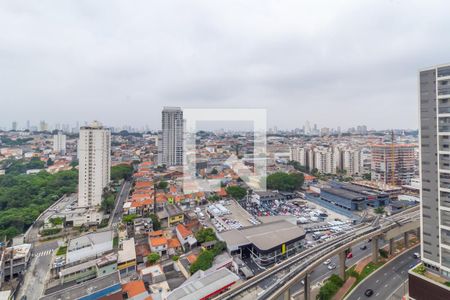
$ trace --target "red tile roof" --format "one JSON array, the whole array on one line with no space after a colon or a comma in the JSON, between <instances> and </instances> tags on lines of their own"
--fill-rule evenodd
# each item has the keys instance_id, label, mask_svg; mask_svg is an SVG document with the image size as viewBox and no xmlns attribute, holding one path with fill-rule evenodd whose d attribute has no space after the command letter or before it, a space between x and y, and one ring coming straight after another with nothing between
<instances>
[{"instance_id":1,"label":"red tile roof","mask_svg":"<svg viewBox=\"0 0 450 300\"><path fill-rule=\"evenodd\" d=\"M139 281L132 281L128 283L122 285L122 291L127 294L128 298L134 297L143 293L147 292L143 281L141 280L137 280Z\"/></svg>"},{"instance_id":2,"label":"red tile roof","mask_svg":"<svg viewBox=\"0 0 450 300\"><path fill-rule=\"evenodd\" d=\"M180 224L179 223L176 227L176 229L180 234L183 238L184 239L188 237L188 236L193 234L192 231L188 230L184 225Z\"/></svg>"}]
</instances>

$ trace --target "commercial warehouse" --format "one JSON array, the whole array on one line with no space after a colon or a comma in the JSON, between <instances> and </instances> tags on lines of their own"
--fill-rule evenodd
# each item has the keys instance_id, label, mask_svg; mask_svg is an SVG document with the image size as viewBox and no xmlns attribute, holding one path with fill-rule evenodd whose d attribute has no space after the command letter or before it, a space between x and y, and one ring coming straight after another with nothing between
<instances>
[{"instance_id":1,"label":"commercial warehouse","mask_svg":"<svg viewBox=\"0 0 450 300\"><path fill-rule=\"evenodd\" d=\"M220 239L226 242L228 252L232 255L238 255L242 258L247 258L251 257L257 263L261 265L269 265L277 262L282 259L290 256L296 253L302 246L302 241L305 237L306 233L303 229L292 223L285 220L281 220L273 222L261 224L255 226L236 229L224 232L219 235Z\"/></svg>"}]
</instances>

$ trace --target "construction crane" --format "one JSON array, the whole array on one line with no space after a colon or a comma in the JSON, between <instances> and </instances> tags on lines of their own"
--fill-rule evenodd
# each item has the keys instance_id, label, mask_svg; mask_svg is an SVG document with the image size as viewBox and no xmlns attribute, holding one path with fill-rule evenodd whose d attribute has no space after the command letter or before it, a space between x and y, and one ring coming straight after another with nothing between
<instances>
[{"instance_id":1,"label":"construction crane","mask_svg":"<svg viewBox=\"0 0 450 300\"><path fill-rule=\"evenodd\" d=\"M395 160L395 139L394 130L391 130L391 147L390 145L391 151L391 180L390 184L392 185L396 185L395 174L395 169L396 165Z\"/></svg>"}]
</instances>

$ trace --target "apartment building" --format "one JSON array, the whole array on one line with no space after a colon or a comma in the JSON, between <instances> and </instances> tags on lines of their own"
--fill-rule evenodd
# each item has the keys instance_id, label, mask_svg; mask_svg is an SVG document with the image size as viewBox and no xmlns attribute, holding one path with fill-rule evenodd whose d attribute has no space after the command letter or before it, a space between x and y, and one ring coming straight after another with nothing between
<instances>
[{"instance_id":1,"label":"apartment building","mask_svg":"<svg viewBox=\"0 0 450 300\"><path fill-rule=\"evenodd\" d=\"M362 170L361 165L361 155L360 157L361 151L358 149L346 149L342 151L342 169L345 170L347 175L360 175Z\"/></svg>"},{"instance_id":2,"label":"apartment building","mask_svg":"<svg viewBox=\"0 0 450 300\"><path fill-rule=\"evenodd\" d=\"M372 161L371 166L371 170L372 180L380 181L387 184L404 185L410 184L411 180L414 176L415 170L415 151L416 145L410 144L379 144L371 146L371 157Z\"/></svg>"},{"instance_id":3,"label":"apartment building","mask_svg":"<svg viewBox=\"0 0 450 300\"><path fill-rule=\"evenodd\" d=\"M103 189L110 183L110 175L111 159L110 155L111 141L111 134L109 129L104 128L99 122L95 121L89 126L81 127L78 144L79 164L79 182L78 207L95 207L100 205L102 200Z\"/></svg>"},{"instance_id":4,"label":"apartment building","mask_svg":"<svg viewBox=\"0 0 450 300\"><path fill-rule=\"evenodd\" d=\"M299 162L301 166L307 166L308 164L307 159L308 149L304 147L300 147L296 146L297 147L290 147L290 160Z\"/></svg>"},{"instance_id":5,"label":"apartment building","mask_svg":"<svg viewBox=\"0 0 450 300\"><path fill-rule=\"evenodd\" d=\"M321 148L315 148L314 151L314 168L316 168L317 169L319 173L328 174L335 174L336 172L336 167L334 157L334 153L332 148L325 148L319 147Z\"/></svg>"},{"instance_id":6,"label":"apartment building","mask_svg":"<svg viewBox=\"0 0 450 300\"><path fill-rule=\"evenodd\" d=\"M3 246L0 250L0 287L2 282L6 281L24 274L27 268L29 261L31 257L31 252L32 244L23 244L19 245L5 248Z\"/></svg>"},{"instance_id":7,"label":"apartment building","mask_svg":"<svg viewBox=\"0 0 450 300\"><path fill-rule=\"evenodd\" d=\"M427 271L435 274L434 278L441 276L441 284L428 276L409 271L409 293L410 299L450 299L450 289L442 283L450 280L450 65L432 67L419 72L419 79L420 135L420 148L421 206L421 248L422 260Z\"/></svg>"},{"instance_id":8,"label":"apartment building","mask_svg":"<svg viewBox=\"0 0 450 300\"><path fill-rule=\"evenodd\" d=\"M158 164L164 164L168 166L182 165L183 159L183 113L180 107L164 107L162 114L162 133L160 137L160 141L158 143Z\"/></svg>"},{"instance_id":9,"label":"apartment building","mask_svg":"<svg viewBox=\"0 0 450 300\"><path fill-rule=\"evenodd\" d=\"M65 155L66 151L66 134L65 136L62 132L58 132L58 134L55 134L53 137L53 152L58 154Z\"/></svg>"}]
</instances>

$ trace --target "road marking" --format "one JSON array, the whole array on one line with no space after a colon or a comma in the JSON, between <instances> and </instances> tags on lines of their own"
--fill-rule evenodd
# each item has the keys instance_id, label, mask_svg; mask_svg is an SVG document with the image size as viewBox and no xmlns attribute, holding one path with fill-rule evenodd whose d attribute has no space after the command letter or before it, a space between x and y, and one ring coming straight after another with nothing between
<instances>
[{"instance_id":1,"label":"road marking","mask_svg":"<svg viewBox=\"0 0 450 300\"><path fill-rule=\"evenodd\" d=\"M380 282L378 281L380 280L376 280L376 283Z\"/></svg>"},{"instance_id":2,"label":"road marking","mask_svg":"<svg viewBox=\"0 0 450 300\"><path fill-rule=\"evenodd\" d=\"M388 284L384 284L386 285L383 287L387 288L388 286Z\"/></svg>"},{"instance_id":3,"label":"road marking","mask_svg":"<svg viewBox=\"0 0 450 300\"><path fill-rule=\"evenodd\" d=\"M385 271L384 276L387 276L387 273Z\"/></svg>"},{"instance_id":4,"label":"road marking","mask_svg":"<svg viewBox=\"0 0 450 300\"><path fill-rule=\"evenodd\" d=\"M51 250L46 250L36 253L33 254L33 256L38 257L50 255L54 250L55 249L49 249Z\"/></svg>"},{"instance_id":5,"label":"road marking","mask_svg":"<svg viewBox=\"0 0 450 300\"><path fill-rule=\"evenodd\" d=\"M376 296L377 298L379 295L379 293L377 293Z\"/></svg>"}]
</instances>

